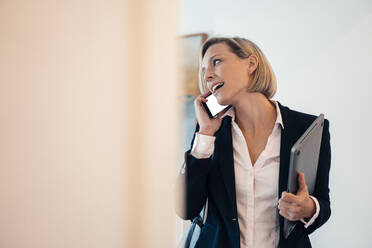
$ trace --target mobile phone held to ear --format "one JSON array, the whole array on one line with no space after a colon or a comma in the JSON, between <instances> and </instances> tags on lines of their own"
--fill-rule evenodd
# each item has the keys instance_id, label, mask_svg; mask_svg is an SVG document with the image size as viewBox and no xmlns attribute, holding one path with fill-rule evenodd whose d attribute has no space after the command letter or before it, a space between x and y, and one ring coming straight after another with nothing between
<instances>
[{"instance_id":1,"label":"mobile phone held to ear","mask_svg":"<svg viewBox=\"0 0 372 248\"><path fill-rule=\"evenodd\" d=\"M209 101L205 102L202 102L202 104L211 119L216 118L218 114L222 111L231 107L231 105L220 105L217 101L216 97L212 94L205 98Z\"/></svg>"}]
</instances>

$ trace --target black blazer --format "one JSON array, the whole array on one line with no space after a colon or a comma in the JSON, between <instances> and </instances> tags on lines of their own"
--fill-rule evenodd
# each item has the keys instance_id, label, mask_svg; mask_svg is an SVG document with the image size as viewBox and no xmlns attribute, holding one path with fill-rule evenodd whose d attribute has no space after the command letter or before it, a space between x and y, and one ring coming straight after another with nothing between
<instances>
[{"instance_id":1,"label":"black blazer","mask_svg":"<svg viewBox=\"0 0 372 248\"><path fill-rule=\"evenodd\" d=\"M202 229L196 247L223 248L240 248L240 234L237 213L233 151L231 129L231 117L227 116L223 120L220 128L216 133L214 154L208 159L197 159L190 154L190 150L185 153L185 166L177 178L177 187L184 190L184 202L176 207L177 214L184 219L191 219L199 215L208 196L209 202L208 213L206 223ZM329 121L325 118L321 144L316 183L313 196L319 201L320 207L319 215L313 224L306 229L300 221L286 240L283 235L283 217L279 215L280 223L280 236L279 247L311 247L308 235L324 224L329 218L331 214L329 192L329 176L331 156L329 125ZM283 106L278 101L284 126L281 132L279 185L278 197L287 188L290 150L293 145L315 119L316 116L295 111ZM194 133L191 148L195 137ZM195 133L199 129L198 124Z\"/></svg>"}]
</instances>

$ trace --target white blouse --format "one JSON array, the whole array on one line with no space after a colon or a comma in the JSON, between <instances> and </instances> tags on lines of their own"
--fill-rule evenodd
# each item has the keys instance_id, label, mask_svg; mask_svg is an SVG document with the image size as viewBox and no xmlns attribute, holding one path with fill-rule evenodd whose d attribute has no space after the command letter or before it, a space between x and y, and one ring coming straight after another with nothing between
<instances>
[{"instance_id":1,"label":"white blouse","mask_svg":"<svg viewBox=\"0 0 372 248\"><path fill-rule=\"evenodd\" d=\"M238 219L240 231L240 248L260 247L271 248L277 247L279 243L279 216L277 207L278 205L278 194L281 134L281 127L284 129L282 118L277 101L271 101L275 104L277 115L273 130L268 138L265 148L259 156L253 167L252 165L246 142L241 130L235 121L235 113L233 108L226 112L221 118L227 115L232 116L232 133L234 164L236 195ZM213 155L215 136L209 136L196 133L195 140L191 151L191 155L197 158L207 158ZM306 228L312 224L319 214L319 204L316 198L312 197L316 204L316 212L312 218L307 222L302 220Z\"/></svg>"}]
</instances>

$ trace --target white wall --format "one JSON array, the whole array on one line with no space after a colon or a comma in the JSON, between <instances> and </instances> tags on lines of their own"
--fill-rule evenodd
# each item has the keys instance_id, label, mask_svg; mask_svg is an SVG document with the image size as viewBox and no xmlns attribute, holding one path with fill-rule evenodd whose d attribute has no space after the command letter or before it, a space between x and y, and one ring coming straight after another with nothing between
<instances>
[{"instance_id":1,"label":"white wall","mask_svg":"<svg viewBox=\"0 0 372 248\"><path fill-rule=\"evenodd\" d=\"M330 122L332 157L330 181L332 216L329 221L320 229L310 236L314 247L372 247L372 238L370 231L372 192L370 184L372 171L370 156L370 142L372 138L370 125L372 121L371 98L372 84L371 73L372 45L372 1L318 1L247 1L243 0L223 1L211 1L183 0L180 6L180 34L206 32L210 35L239 35L255 41L261 48L271 62L278 79L278 92L274 98L294 109L314 114L324 113Z\"/></svg>"}]
</instances>

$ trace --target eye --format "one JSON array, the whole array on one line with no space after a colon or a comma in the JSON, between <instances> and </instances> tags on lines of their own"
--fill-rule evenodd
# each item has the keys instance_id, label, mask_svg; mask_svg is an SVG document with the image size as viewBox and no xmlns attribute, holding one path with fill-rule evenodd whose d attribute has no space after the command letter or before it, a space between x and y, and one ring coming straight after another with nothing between
<instances>
[{"instance_id":1,"label":"eye","mask_svg":"<svg viewBox=\"0 0 372 248\"><path fill-rule=\"evenodd\" d=\"M221 61L221 59L214 59L212 63L213 63L214 67L216 65L216 61L222 62Z\"/></svg>"}]
</instances>

